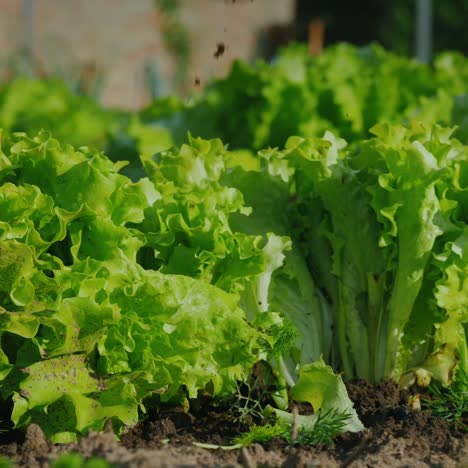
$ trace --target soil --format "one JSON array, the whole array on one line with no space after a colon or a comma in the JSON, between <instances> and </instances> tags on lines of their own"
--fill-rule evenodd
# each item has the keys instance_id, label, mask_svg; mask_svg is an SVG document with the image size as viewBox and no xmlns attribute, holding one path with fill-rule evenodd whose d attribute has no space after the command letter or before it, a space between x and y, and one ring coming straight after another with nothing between
<instances>
[{"instance_id":1,"label":"soil","mask_svg":"<svg viewBox=\"0 0 468 468\"><path fill-rule=\"evenodd\" d=\"M31 424L24 433L11 431L0 440L0 454L13 458L19 466L34 467L47 467L63 452L79 452L86 458L98 456L119 467L188 467L192 466L267 467L348 467L352 468L369 467L468 467L468 435L450 429L445 420L424 411L410 409L408 402L410 395L391 382L386 382L374 387L361 380L348 384L348 390L366 430L358 434L345 434L335 440L335 447L289 447L285 441L276 440L266 445L255 444L247 448L233 450L200 448L193 443L200 442L226 446L232 444L233 438L246 430L236 414L230 407L216 407L207 403L188 413L177 407L166 407L152 414L148 419L129 431L118 441L109 426L102 434L92 432L75 444L63 445L52 445L37 425Z\"/></svg>"},{"instance_id":2,"label":"soil","mask_svg":"<svg viewBox=\"0 0 468 468\"><path fill-rule=\"evenodd\" d=\"M215 59L219 59L224 53L226 50L226 45L223 43L221 42L216 45L216 49L214 55L213 55Z\"/></svg>"}]
</instances>

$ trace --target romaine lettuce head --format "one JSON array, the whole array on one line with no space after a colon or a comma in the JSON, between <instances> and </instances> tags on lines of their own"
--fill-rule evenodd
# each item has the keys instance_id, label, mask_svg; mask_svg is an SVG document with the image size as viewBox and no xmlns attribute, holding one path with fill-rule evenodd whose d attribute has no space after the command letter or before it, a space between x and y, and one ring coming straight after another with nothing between
<instances>
[{"instance_id":1,"label":"romaine lettuce head","mask_svg":"<svg viewBox=\"0 0 468 468\"><path fill-rule=\"evenodd\" d=\"M466 370L466 328L465 285L462 280L464 269L464 240L467 218L466 176L468 165L467 148L451 137L452 129L415 123L407 127L382 124L373 128L374 138L355 144L348 149L330 133L322 139L290 138L284 151L269 153L268 162L271 174L277 174L289 181L290 206L289 211L296 241L305 258L316 283L329 303L335 338L331 360L336 368L343 368L346 379L356 376L374 380L385 378L399 378L411 370L426 366L435 378L445 383L451 380L457 369ZM309 340L307 327L300 327L302 340ZM454 301L446 301L448 289ZM444 359L428 358L443 353Z\"/></svg>"},{"instance_id":2,"label":"romaine lettuce head","mask_svg":"<svg viewBox=\"0 0 468 468\"><path fill-rule=\"evenodd\" d=\"M250 164L250 160L239 159L238 163L224 178L225 183L234 186L242 192L246 202L252 209L252 213L248 215L237 213L231 217L231 226L237 230L251 234L260 235L265 232L274 232L279 234L292 236L290 248L285 252L284 261L272 274L269 291L269 308L280 314L286 326L283 332L286 339L278 339L275 351L275 367L289 385L293 385L298 377L298 367L302 364L317 360L322 355L329 357L331 345L331 333L330 312L322 294L316 284L299 247L299 243L294 237L294 222L289 212L295 198L289 194L288 175L292 172L277 150L265 150L259 153L257 166ZM301 336L308 336L303 340Z\"/></svg>"}]
</instances>

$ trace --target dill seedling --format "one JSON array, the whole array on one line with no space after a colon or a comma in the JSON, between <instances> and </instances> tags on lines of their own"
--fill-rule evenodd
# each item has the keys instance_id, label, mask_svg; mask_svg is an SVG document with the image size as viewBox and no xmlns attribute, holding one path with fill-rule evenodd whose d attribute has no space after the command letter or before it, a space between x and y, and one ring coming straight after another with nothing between
<instances>
[{"instance_id":1,"label":"dill seedling","mask_svg":"<svg viewBox=\"0 0 468 468\"><path fill-rule=\"evenodd\" d=\"M311 430L304 427L299 427L297 434L293 434L294 430L294 424L286 423L278 418L274 425L270 424L266 424L262 426L254 425L245 433L236 438L234 442L239 445L246 446L255 443L267 443L276 438L282 438L286 440L290 447L295 446L302 446L306 445L311 446L320 445L333 446L333 439L338 435L342 433L351 415L345 411L331 410L317 413L317 419Z\"/></svg>"},{"instance_id":2,"label":"dill seedling","mask_svg":"<svg viewBox=\"0 0 468 468\"><path fill-rule=\"evenodd\" d=\"M468 424L466 418L468 411L468 380L467 374L460 370L456 380L451 386L443 387L433 384L429 385L430 398L424 399L421 402L423 409L430 410L435 415L445 419L452 428L468 432Z\"/></svg>"},{"instance_id":3,"label":"dill seedling","mask_svg":"<svg viewBox=\"0 0 468 468\"><path fill-rule=\"evenodd\" d=\"M307 430L304 428L299 428L297 436L294 441L290 441L293 446L307 445L313 446L320 445L333 446L333 439L344 431L344 428L349 420L351 415L345 411L340 411L332 409L324 412L321 411L317 413L317 420L312 430Z\"/></svg>"},{"instance_id":4,"label":"dill seedling","mask_svg":"<svg viewBox=\"0 0 468 468\"><path fill-rule=\"evenodd\" d=\"M253 425L248 432L244 433L237 437L234 441L235 444L239 444L243 446L248 446L254 443L266 443L270 442L273 438L283 438L287 440L289 435L289 429L287 425L282 424L277 421L274 425L266 424L261 426L257 425Z\"/></svg>"}]
</instances>

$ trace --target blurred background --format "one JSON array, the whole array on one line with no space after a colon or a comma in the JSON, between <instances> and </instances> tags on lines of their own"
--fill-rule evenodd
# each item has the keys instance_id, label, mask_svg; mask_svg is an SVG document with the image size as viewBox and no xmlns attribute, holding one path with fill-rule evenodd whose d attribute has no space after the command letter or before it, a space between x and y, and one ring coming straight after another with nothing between
<instances>
[{"instance_id":1,"label":"blurred background","mask_svg":"<svg viewBox=\"0 0 468 468\"><path fill-rule=\"evenodd\" d=\"M433 54L448 49L468 53L468 35L465 31L468 15L468 0L367 0L353 1L325 0L0 0L0 82L5 83L18 76L37 77L59 76L75 91L93 97L106 106L129 110L141 109L154 98L174 94L184 96L203 87L210 78L226 76L233 60L238 58L250 62L260 57L273 61L278 48L292 41L308 42L311 54L318 53L325 46L341 40L360 45L376 40L388 49L407 56L420 55L420 60L429 61Z\"/></svg>"}]
</instances>

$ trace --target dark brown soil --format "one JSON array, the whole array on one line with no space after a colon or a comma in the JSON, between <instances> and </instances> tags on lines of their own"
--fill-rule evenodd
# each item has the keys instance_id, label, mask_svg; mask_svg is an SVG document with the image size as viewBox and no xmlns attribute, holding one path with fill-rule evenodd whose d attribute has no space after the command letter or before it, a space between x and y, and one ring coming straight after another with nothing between
<instances>
[{"instance_id":1,"label":"dark brown soil","mask_svg":"<svg viewBox=\"0 0 468 468\"><path fill-rule=\"evenodd\" d=\"M215 59L219 59L224 53L226 50L226 45L223 43L221 42L216 45L216 49L214 55L213 55Z\"/></svg>"},{"instance_id":2,"label":"dark brown soil","mask_svg":"<svg viewBox=\"0 0 468 468\"><path fill-rule=\"evenodd\" d=\"M400 390L396 384L388 382L375 386L359 381L348 384L348 390L366 430L358 434L345 434L337 439L334 447L289 447L285 441L276 440L265 446L257 444L240 450L208 449L197 447L193 442L199 442L227 446L231 444L235 436L246 430L235 411L228 407L216 407L206 404L188 413L177 407L165 407L125 434L119 443L110 428L101 434L91 433L78 443L64 446L50 444L39 427L33 424L29 426L25 434L19 432L6 434L0 442L0 454L14 458L19 466L36 467L47 467L62 452L78 451L86 458L99 456L120 467L185 466L237 466L252 467L256 466L307 467L319 466L330 467L443 467L468 466L468 456L467 435L450 429L444 420L423 411L408 408L409 393Z\"/></svg>"}]
</instances>

